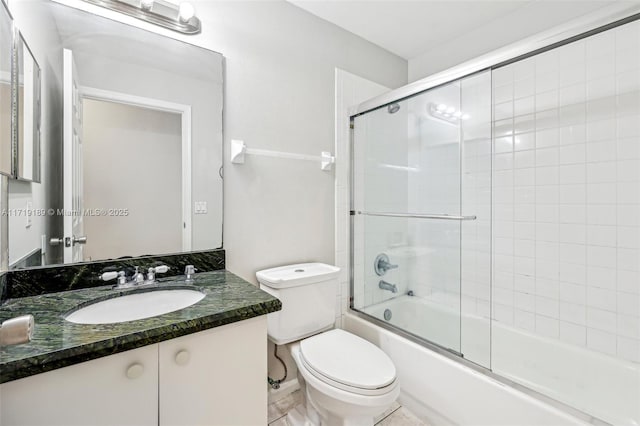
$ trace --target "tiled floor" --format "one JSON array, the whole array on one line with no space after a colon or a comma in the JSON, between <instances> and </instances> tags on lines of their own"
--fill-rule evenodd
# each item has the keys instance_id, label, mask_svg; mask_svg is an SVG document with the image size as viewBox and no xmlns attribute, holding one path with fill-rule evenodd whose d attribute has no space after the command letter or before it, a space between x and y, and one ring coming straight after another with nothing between
<instances>
[{"instance_id":1,"label":"tiled floor","mask_svg":"<svg viewBox=\"0 0 640 426\"><path fill-rule=\"evenodd\" d=\"M299 390L286 396L281 399L270 404L268 408L268 416L269 426L287 426L286 417L287 413L301 403L301 394ZM408 410L396 403L391 407L377 419L376 426L428 426Z\"/></svg>"}]
</instances>

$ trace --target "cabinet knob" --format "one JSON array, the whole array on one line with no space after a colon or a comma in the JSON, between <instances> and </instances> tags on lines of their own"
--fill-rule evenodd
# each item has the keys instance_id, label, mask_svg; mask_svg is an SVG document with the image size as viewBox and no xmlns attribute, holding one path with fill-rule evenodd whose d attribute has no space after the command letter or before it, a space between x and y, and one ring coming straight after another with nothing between
<instances>
[{"instance_id":1,"label":"cabinet knob","mask_svg":"<svg viewBox=\"0 0 640 426\"><path fill-rule=\"evenodd\" d=\"M129 366L126 371L126 376L130 379L134 379L138 378L142 375L144 371L144 367L142 364L138 363L134 363Z\"/></svg>"},{"instance_id":2,"label":"cabinet knob","mask_svg":"<svg viewBox=\"0 0 640 426\"><path fill-rule=\"evenodd\" d=\"M185 365L189 362L190 358L190 353L186 350L182 350L178 352L177 352L175 356L175 360L176 364L181 365Z\"/></svg>"}]
</instances>

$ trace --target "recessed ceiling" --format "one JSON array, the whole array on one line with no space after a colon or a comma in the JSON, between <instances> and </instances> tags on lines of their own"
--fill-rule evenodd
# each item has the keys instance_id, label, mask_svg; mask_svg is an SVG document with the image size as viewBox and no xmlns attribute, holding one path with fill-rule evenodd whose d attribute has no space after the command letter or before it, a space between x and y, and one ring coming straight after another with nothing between
<instances>
[{"instance_id":1,"label":"recessed ceiling","mask_svg":"<svg viewBox=\"0 0 640 426\"><path fill-rule=\"evenodd\" d=\"M341 0L328 1L288 0L292 4L357 35L405 59L411 59L472 32L475 37L486 37L492 39L493 49L503 46L612 4L615 0L561 0L547 1L525 0L500 1L492 0L461 1L443 0L415 1L363 1Z\"/></svg>"}]
</instances>

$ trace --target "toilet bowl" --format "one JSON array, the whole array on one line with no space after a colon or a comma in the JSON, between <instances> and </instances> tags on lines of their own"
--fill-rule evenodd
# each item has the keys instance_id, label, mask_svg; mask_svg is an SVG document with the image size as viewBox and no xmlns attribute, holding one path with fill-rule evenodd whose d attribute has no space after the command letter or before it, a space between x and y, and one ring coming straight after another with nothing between
<instances>
[{"instance_id":1,"label":"toilet bowl","mask_svg":"<svg viewBox=\"0 0 640 426\"><path fill-rule=\"evenodd\" d=\"M292 357L298 366L298 376L305 402L287 415L287 423L292 426L368 426L374 424L374 419L390 407L399 395L400 390L393 361L380 349L366 340L340 329L334 329L338 267L317 263L307 263L279 267L257 272L260 288L280 299L282 303L282 310L268 315L268 335L270 340L278 345L289 344Z\"/></svg>"}]
</instances>

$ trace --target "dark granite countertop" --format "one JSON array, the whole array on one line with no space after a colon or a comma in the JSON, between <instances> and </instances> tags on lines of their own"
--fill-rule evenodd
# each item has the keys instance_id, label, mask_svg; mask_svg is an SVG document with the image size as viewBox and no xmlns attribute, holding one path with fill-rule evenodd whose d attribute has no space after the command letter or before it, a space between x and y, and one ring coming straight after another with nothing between
<instances>
[{"instance_id":1,"label":"dark granite countertop","mask_svg":"<svg viewBox=\"0 0 640 426\"><path fill-rule=\"evenodd\" d=\"M0 348L0 383L6 382L147 345L277 311L281 309L281 302L248 282L225 270L196 274L193 284L186 284L183 277L159 279L155 287L177 287L191 286L203 292L206 296L195 304L181 310L150 318L114 324L86 325L70 323L62 316L80 305L99 299L114 297L124 293L146 291L154 286L137 289L113 290L111 285L7 300L0 308L0 322L19 315L32 314L35 318L34 336L30 343Z\"/></svg>"}]
</instances>

